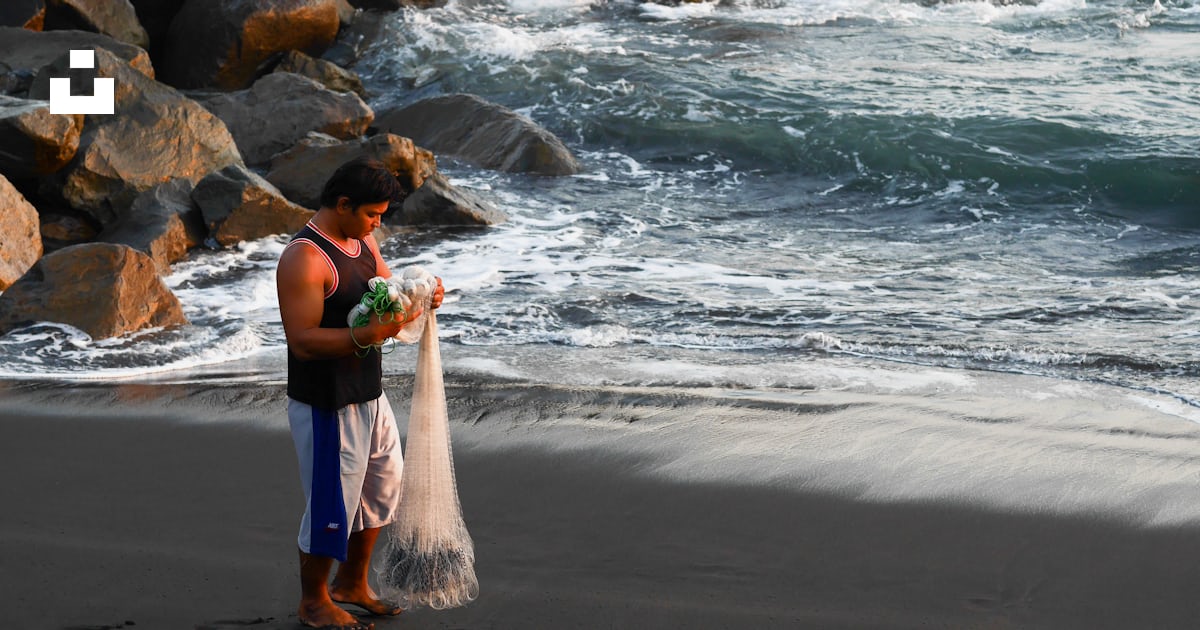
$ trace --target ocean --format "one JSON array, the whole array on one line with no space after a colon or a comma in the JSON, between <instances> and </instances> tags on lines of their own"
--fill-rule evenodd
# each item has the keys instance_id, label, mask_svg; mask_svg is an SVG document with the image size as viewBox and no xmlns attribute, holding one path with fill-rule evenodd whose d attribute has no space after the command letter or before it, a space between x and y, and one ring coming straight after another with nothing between
<instances>
[{"instance_id":1,"label":"ocean","mask_svg":"<svg viewBox=\"0 0 1200 630\"><path fill-rule=\"evenodd\" d=\"M917 387L977 370L1049 377L1068 385L1102 384L1171 398L1185 409L1200 406L1200 5L1188 1L1052 0L999 6L984 2L918 3L895 0L739 0L678 5L557 0L469 1L436 9L393 13L358 67L377 110L441 93L469 92L521 112L559 136L582 161L582 174L556 178L492 172L439 156L439 167L457 185L477 191L511 216L507 223L484 229L434 229L392 238L382 248L393 269L417 263L442 277L449 292L439 319L446 368L510 379L596 385L717 387L752 392L882 386L863 365L896 366ZM280 379L284 340L275 301L274 267L286 239L281 235L221 251L195 251L166 278L193 325L101 341L59 324L37 324L0 337L0 376L60 379L170 378L173 373ZM410 346L384 359L391 373L412 372Z\"/></svg>"}]
</instances>

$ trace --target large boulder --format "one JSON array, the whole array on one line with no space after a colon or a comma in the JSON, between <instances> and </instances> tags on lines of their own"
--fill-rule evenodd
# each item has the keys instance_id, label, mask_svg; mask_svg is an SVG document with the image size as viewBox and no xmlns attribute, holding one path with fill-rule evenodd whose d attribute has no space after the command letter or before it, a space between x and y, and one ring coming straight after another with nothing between
<instances>
[{"instance_id":1,"label":"large boulder","mask_svg":"<svg viewBox=\"0 0 1200 630\"><path fill-rule=\"evenodd\" d=\"M146 49L149 45L149 36L139 21L133 5L127 0L46 0L46 9L44 25L45 30L82 30L102 33L120 41Z\"/></svg>"},{"instance_id":2,"label":"large boulder","mask_svg":"<svg viewBox=\"0 0 1200 630\"><path fill-rule=\"evenodd\" d=\"M85 212L104 225L112 223L141 192L175 177L194 182L211 172L242 161L231 135L222 122L200 105L170 87L147 78L107 50L96 49L94 70L70 70L69 55L63 55L40 72L29 92L33 98L48 98L50 77L82 72L115 79L115 113L110 115L87 115L79 149L71 163L57 173L43 180L41 190L45 196L60 195L71 207Z\"/></svg>"},{"instance_id":3,"label":"large boulder","mask_svg":"<svg viewBox=\"0 0 1200 630\"><path fill-rule=\"evenodd\" d=\"M250 85L262 66L279 54L291 50L299 50L318 57L334 40L339 28L338 6L334 0L188 0L173 20L169 33L162 71L166 81L181 88L197 88L214 87L226 90L242 89Z\"/></svg>"},{"instance_id":4,"label":"large boulder","mask_svg":"<svg viewBox=\"0 0 1200 630\"><path fill-rule=\"evenodd\" d=\"M354 73L326 60L314 58L298 51L288 51L283 57L275 68L273 72L287 72L311 78L327 88L336 92L353 92L365 99L366 93L360 78Z\"/></svg>"},{"instance_id":5,"label":"large boulder","mask_svg":"<svg viewBox=\"0 0 1200 630\"><path fill-rule=\"evenodd\" d=\"M389 222L401 225L446 226L466 226L491 225L507 220L507 216L489 203L471 192L455 187L440 173L434 173L423 182L422 186L404 200L401 210L388 217Z\"/></svg>"},{"instance_id":6,"label":"large boulder","mask_svg":"<svg viewBox=\"0 0 1200 630\"><path fill-rule=\"evenodd\" d=\"M38 32L20 28L0 27L0 72L10 74L33 77L42 68L67 54L69 50L103 48L124 61L139 72L149 78L155 78L155 72L148 53L140 47L118 41L106 35L90 32L65 30Z\"/></svg>"},{"instance_id":7,"label":"large boulder","mask_svg":"<svg viewBox=\"0 0 1200 630\"><path fill-rule=\"evenodd\" d=\"M0 290L5 290L30 269L43 254L43 249L40 233L38 212L4 176L0 175Z\"/></svg>"},{"instance_id":8,"label":"large boulder","mask_svg":"<svg viewBox=\"0 0 1200 630\"><path fill-rule=\"evenodd\" d=\"M107 243L88 243L68 247L45 256L0 296L0 333L5 333L20 325L44 321L63 323L79 328L95 339L112 337L147 328L188 324L179 301L159 277L155 264L148 256L127 246Z\"/></svg>"},{"instance_id":9,"label":"large boulder","mask_svg":"<svg viewBox=\"0 0 1200 630\"><path fill-rule=\"evenodd\" d=\"M228 246L244 241L282 233L291 234L300 230L315 213L289 201L272 185L261 177L242 166L235 165L209 175L197 184L191 196L200 209L212 237L220 246Z\"/></svg>"},{"instance_id":10,"label":"large boulder","mask_svg":"<svg viewBox=\"0 0 1200 630\"><path fill-rule=\"evenodd\" d=\"M45 14L45 2L41 0L4 0L0 5L0 26L14 27L38 31L42 30Z\"/></svg>"},{"instance_id":11,"label":"large boulder","mask_svg":"<svg viewBox=\"0 0 1200 630\"><path fill-rule=\"evenodd\" d=\"M55 173L73 158L79 146L83 115L50 114L48 102L29 100L0 96L0 174L13 178L28 178Z\"/></svg>"},{"instance_id":12,"label":"large boulder","mask_svg":"<svg viewBox=\"0 0 1200 630\"><path fill-rule=\"evenodd\" d=\"M273 157L266 179L274 185L289 199L310 208L320 208L320 194L325 183L338 167L354 158L365 156L378 159L397 177L407 193L411 193L420 187L426 178L436 172L437 167L432 153L415 145L410 139L390 134L383 134L360 140L342 141L327 135L313 133L290 149Z\"/></svg>"},{"instance_id":13,"label":"large boulder","mask_svg":"<svg viewBox=\"0 0 1200 630\"><path fill-rule=\"evenodd\" d=\"M207 234L203 218L198 207L193 204L190 195L194 188L192 183L184 179L176 179L145 191L136 198L127 213L113 225L105 229L97 238L101 241L128 245L150 256L162 274L169 273L171 264L185 257L190 249L203 243Z\"/></svg>"},{"instance_id":14,"label":"large boulder","mask_svg":"<svg viewBox=\"0 0 1200 630\"><path fill-rule=\"evenodd\" d=\"M257 81L250 89L221 95L202 101L209 110L224 121L234 138L247 164L255 165L267 162L273 155L291 147L310 132L315 131L343 139L360 137L367 129L374 117L372 110L355 94L334 92L311 79L290 73L273 73Z\"/></svg>"},{"instance_id":15,"label":"large boulder","mask_svg":"<svg viewBox=\"0 0 1200 630\"><path fill-rule=\"evenodd\" d=\"M375 126L380 130L411 138L418 144L437 153L453 156L485 168L511 172L525 172L544 175L570 175L580 171L579 163L558 138L526 117L506 108L468 94L453 94L426 99L404 107L379 113Z\"/></svg>"}]
</instances>

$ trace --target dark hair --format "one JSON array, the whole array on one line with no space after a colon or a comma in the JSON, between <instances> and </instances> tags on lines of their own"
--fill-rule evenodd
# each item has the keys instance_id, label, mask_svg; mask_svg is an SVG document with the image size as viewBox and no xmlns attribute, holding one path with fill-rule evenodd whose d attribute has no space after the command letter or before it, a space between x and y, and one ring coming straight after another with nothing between
<instances>
[{"instance_id":1,"label":"dark hair","mask_svg":"<svg viewBox=\"0 0 1200 630\"><path fill-rule=\"evenodd\" d=\"M319 199L322 206L331 208L335 207L340 197L347 197L355 210L359 205L402 200L405 191L391 172L379 160L366 157L360 157L349 161L339 167L325 183Z\"/></svg>"}]
</instances>

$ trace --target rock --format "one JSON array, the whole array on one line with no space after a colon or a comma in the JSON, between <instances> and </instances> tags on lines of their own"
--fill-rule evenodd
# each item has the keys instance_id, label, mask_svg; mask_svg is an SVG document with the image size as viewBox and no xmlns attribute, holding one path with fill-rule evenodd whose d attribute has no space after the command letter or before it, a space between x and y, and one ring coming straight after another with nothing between
<instances>
[{"instance_id":1,"label":"rock","mask_svg":"<svg viewBox=\"0 0 1200 630\"><path fill-rule=\"evenodd\" d=\"M335 39L340 24L335 0L188 0L171 23L162 71L167 82L181 88L215 87L226 90L242 89L250 85L262 66L280 53L290 50L299 50L318 57Z\"/></svg>"},{"instance_id":2,"label":"rock","mask_svg":"<svg viewBox=\"0 0 1200 630\"><path fill-rule=\"evenodd\" d=\"M89 243L68 247L45 256L0 296L0 331L5 333L20 325L42 321L58 322L79 328L95 339L112 337L147 328L188 324L179 301L160 279L153 261L148 256L127 246L107 243Z\"/></svg>"},{"instance_id":3,"label":"rock","mask_svg":"<svg viewBox=\"0 0 1200 630\"><path fill-rule=\"evenodd\" d=\"M408 194L419 188L426 178L436 172L437 168L433 154L414 145L410 139L390 134L382 134L364 140L341 141L324 134L311 134L290 149L275 156L271 162L271 170L265 177L289 199L310 208L320 208L320 194L324 184L338 167L356 157L367 156L380 160L400 181Z\"/></svg>"},{"instance_id":4,"label":"rock","mask_svg":"<svg viewBox=\"0 0 1200 630\"><path fill-rule=\"evenodd\" d=\"M389 217L389 221L403 225L427 225L431 226L462 225L491 225L507 220L507 216L487 202L472 193L452 186L441 173L435 173L425 180L421 187L406 198L400 211L393 217Z\"/></svg>"},{"instance_id":5,"label":"rock","mask_svg":"<svg viewBox=\"0 0 1200 630\"><path fill-rule=\"evenodd\" d=\"M73 158L78 148L83 121L83 115L50 115L48 102L22 99L0 96L0 174L13 178L28 178L55 173Z\"/></svg>"},{"instance_id":6,"label":"rock","mask_svg":"<svg viewBox=\"0 0 1200 630\"><path fill-rule=\"evenodd\" d=\"M9 73L36 75L43 67L68 54L70 49L88 49L103 48L124 61L139 72L149 78L155 78L155 72L149 56L142 48L119 41L105 35L82 31L66 31L62 30L39 32L18 28L0 27L0 71L6 65Z\"/></svg>"},{"instance_id":7,"label":"rock","mask_svg":"<svg viewBox=\"0 0 1200 630\"><path fill-rule=\"evenodd\" d=\"M145 49L149 48L149 36L139 21L133 5L127 0L46 0L45 30L71 30L75 29L101 33L123 42Z\"/></svg>"},{"instance_id":8,"label":"rock","mask_svg":"<svg viewBox=\"0 0 1200 630\"><path fill-rule=\"evenodd\" d=\"M365 99L366 95L362 82L357 75L330 62L322 59L316 59L298 51L288 51L273 71L293 73L310 78L331 90L337 92L353 92Z\"/></svg>"},{"instance_id":9,"label":"rock","mask_svg":"<svg viewBox=\"0 0 1200 630\"><path fill-rule=\"evenodd\" d=\"M100 231L94 219L70 208L49 208L44 207L39 210L41 224L40 229L44 253L55 251L69 246L94 241Z\"/></svg>"},{"instance_id":10,"label":"rock","mask_svg":"<svg viewBox=\"0 0 1200 630\"><path fill-rule=\"evenodd\" d=\"M290 202L269 182L240 165L233 165L206 177L198 183L191 196L193 201L199 206L210 233L218 244L226 246L279 233L291 234L300 230L315 213Z\"/></svg>"},{"instance_id":11,"label":"rock","mask_svg":"<svg viewBox=\"0 0 1200 630\"><path fill-rule=\"evenodd\" d=\"M116 223L103 231L98 237L101 241L128 245L150 256L162 274L169 273L171 264L185 257L189 249L199 246L204 242L207 233L202 215L189 197L195 186L185 179L176 179L145 191L136 198L127 213Z\"/></svg>"},{"instance_id":12,"label":"rock","mask_svg":"<svg viewBox=\"0 0 1200 630\"><path fill-rule=\"evenodd\" d=\"M267 162L273 155L289 148L313 130L343 139L361 136L373 120L373 112L356 94L333 92L311 79L290 73L272 73L257 81L250 89L221 95L203 102L206 107L225 122L235 140L247 164L255 165Z\"/></svg>"},{"instance_id":13,"label":"rock","mask_svg":"<svg viewBox=\"0 0 1200 630\"><path fill-rule=\"evenodd\" d=\"M242 161L233 139L223 123L201 106L170 87L149 79L106 50L98 49L95 56L96 75L115 78L115 113L111 115L87 115L76 157L63 170L42 180L41 193L48 197L58 193L72 208L84 211L103 225L111 224L142 191L174 178L195 182L210 172ZM47 98L49 76L68 76L69 70L69 55L63 55L39 74L30 91L32 97Z\"/></svg>"},{"instance_id":14,"label":"rock","mask_svg":"<svg viewBox=\"0 0 1200 630\"><path fill-rule=\"evenodd\" d=\"M156 64L161 62L167 39L171 22L175 16L182 8L185 0L131 0L139 21L148 34L150 44L148 50Z\"/></svg>"},{"instance_id":15,"label":"rock","mask_svg":"<svg viewBox=\"0 0 1200 630\"><path fill-rule=\"evenodd\" d=\"M340 29L334 42L320 57L337 65L344 68L353 66L361 57L369 46L378 40L384 29L383 14L372 12L357 13L352 23L345 25Z\"/></svg>"},{"instance_id":16,"label":"rock","mask_svg":"<svg viewBox=\"0 0 1200 630\"><path fill-rule=\"evenodd\" d=\"M42 31L45 14L45 2L41 0L6 0L0 6L0 26L21 28L36 31Z\"/></svg>"},{"instance_id":17,"label":"rock","mask_svg":"<svg viewBox=\"0 0 1200 630\"><path fill-rule=\"evenodd\" d=\"M580 169L577 161L557 137L522 115L469 94L455 94L426 99L405 107L379 114L375 126L381 130L412 138L418 145L429 148L436 153L454 156L482 167L510 172L525 172L544 175L567 175L577 173Z\"/></svg>"},{"instance_id":18,"label":"rock","mask_svg":"<svg viewBox=\"0 0 1200 630\"><path fill-rule=\"evenodd\" d=\"M351 25L357 17L358 10L346 0L334 0L336 5L339 18L339 23L340 27L345 27Z\"/></svg>"},{"instance_id":19,"label":"rock","mask_svg":"<svg viewBox=\"0 0 1200 630\"><path fill-rule=\"evenodd\" d=\"M14 69L0 60L0 95L26 95L34 77L33 71L25 69Z\"/></svg>"},{"instance_id":20,"label":"rock","mask_svg":"<svg viewBox=\"0 0 1200 630\"><path fill-rule=\"evenodd\" d=\"M30 269L44 253L39 227L39 216L37 211L4 176L0 176L0 290L5 290Z\"/></svg>"}]
</instances>

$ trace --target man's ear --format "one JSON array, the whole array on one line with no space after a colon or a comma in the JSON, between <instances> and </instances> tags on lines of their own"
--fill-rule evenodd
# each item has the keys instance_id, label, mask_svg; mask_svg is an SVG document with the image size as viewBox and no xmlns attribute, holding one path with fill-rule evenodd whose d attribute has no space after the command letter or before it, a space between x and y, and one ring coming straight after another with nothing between
<instances>
[{"instance_id":1,"label":"man's ear","mask_svg":"<svg viewBox=\"0 0 1200 630\"><path fill-rule=\"evenodd\" d=\"M334 209L340 212L345 211L351 214L353 211L353 206L350 200L347 196L338 196L336 204Z\"/></svg>"}]
</instances>

